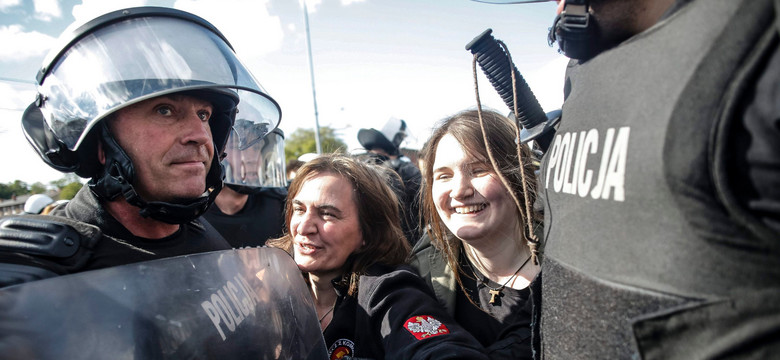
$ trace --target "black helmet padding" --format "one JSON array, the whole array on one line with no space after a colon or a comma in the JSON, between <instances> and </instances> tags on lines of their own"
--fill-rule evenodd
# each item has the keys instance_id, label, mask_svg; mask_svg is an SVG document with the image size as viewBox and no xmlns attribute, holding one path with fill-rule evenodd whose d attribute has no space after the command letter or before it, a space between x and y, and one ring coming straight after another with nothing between
<instances>
[{"instance_id":1,"label":"black helmet padding","mask_svg":"<svg viewBox=\"0 0 780 360\"><path fill-rule=\"evenodd\" d=\"M23 132L26 138L43 161L50 166L55 169L62 172L73 172L80 176L85 178L93 176L99 166L95 153L89 153L69 150L65 144L58 140L48 126L38 105L34 102L27 107L22 116L22 126ZM96 139L94 135L89 136L85 139L83 148L90 148L94 149L96 146Z\"/></svg>"}]
</instances>

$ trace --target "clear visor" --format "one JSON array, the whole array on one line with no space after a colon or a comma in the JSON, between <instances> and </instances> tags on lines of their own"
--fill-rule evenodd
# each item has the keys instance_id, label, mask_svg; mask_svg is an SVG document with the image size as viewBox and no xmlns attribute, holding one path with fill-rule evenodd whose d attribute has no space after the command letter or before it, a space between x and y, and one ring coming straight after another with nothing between
<instances>
[{"instance_id":1,"label":"clear visor","mask_svg":"<svg viewBox=\"0 0 780 360\"><path fill-rule=\"evenodd\" d=\"M227 155L222 162L225 173L225 182L231 184L254 187L286 187L286 166L284 150L284 137L278 130L268 133L261 125L242 119L237 119L228 139L225 151ZM255 139L249 142L244 139Z\"/></svg>"},{"instance_id":2,"label":"clear visor","mask_svg":"<svg viewBox=\"0 0 780 360\"><path fill-rule=\"evenodd\" d=\"M50 128L71 150L76 150L95 123L117 110L134 103L158 96L183 91L212 89L239 99L238 112L240 117L259 125L268 132L277 127L282 115L278 106L237 58L231 48L217 35L208 29L193 22L172 17L151 16L128 19L102 27L78 40L62 56L39 87L43 100L41 110Z\"/></svg>"}]
</instances>

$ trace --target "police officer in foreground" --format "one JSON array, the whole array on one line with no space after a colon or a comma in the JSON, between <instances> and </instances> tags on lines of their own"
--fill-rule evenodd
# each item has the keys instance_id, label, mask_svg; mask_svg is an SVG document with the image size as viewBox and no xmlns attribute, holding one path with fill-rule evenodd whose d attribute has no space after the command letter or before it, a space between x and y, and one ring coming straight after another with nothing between
<instances>
[{"instance_id":1,"label":"police officer in foreground","mask_svg":"<svg viewBox=\"0 0 780 360\"><path fill-rule=\"evenodd\" d=\"M212 24L192 14L168 8L142 7L108 13L64 34L60 46L51 52L37 76L38 95L23 115L22 124L27 139L46 164L62 172L73 172L90 180L69 203L54 210L51 217L3 219L2 228L0 285L9 285L59 275L173 256L231 248L228 243L206 222L199 218L213 202L223 185L224 174L220 163L236 114L264 126L269 132L280 122L280 109L236 57L228 41Z\"/></svg>"},{"instance_id":2,"label":"police officer in foreground","mask_svg":"<svg viewBox=\"0 0 780 360\"><path fill-rule=\"evenodd\" d=\"M780 350L780 199L780 56L777 20L780 2L768 0L562 0L550 37L571 60L566 73L561 123L541 164L540 194L544 207L546 236L542 269L541 342L538 355L547 359L656 359L773 358Z\"/></svg>"}]
</instances>

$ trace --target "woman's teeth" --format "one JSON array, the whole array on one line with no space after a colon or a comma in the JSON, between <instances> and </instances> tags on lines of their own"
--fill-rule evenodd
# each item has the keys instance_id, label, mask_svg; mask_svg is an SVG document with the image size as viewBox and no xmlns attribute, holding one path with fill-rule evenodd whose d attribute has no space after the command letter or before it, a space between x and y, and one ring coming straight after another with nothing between
<instances>
[{"instance_id":1,"label":"woman's teeth","mask_svg":"<svg viewBox=\"0 0 780 360\"><path fill-rule=\"evenodd\" d=\"M481 205L476 205L461 207L455 207L455 212L459 214L467 214L477 212L485 208L487 206L483 204L479 204Z\"/></svg>"}]
</instances>

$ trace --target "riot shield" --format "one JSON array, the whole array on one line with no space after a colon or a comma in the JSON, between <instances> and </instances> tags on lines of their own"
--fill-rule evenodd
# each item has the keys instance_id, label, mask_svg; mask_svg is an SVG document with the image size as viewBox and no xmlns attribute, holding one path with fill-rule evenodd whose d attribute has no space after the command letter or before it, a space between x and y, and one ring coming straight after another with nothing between
<instances>
[{"instance_id":1,"label":"riot shield","mask_svg":"<svg viewBox=\"0 0 780 360\"><path fill-rule=\"evenodd\" d=\"M246 248L191 255L139 263L63 276L12 286L0 290L0 357L6 359L321 359L328 357L312 301L300 272L291 257L280 249L264 248Z\"/></svg>"}]
</instances>

